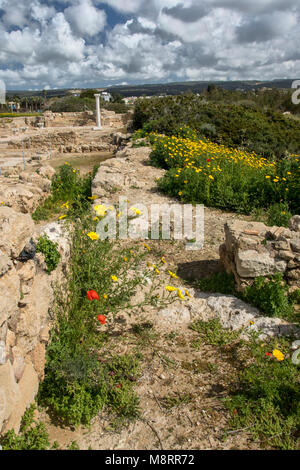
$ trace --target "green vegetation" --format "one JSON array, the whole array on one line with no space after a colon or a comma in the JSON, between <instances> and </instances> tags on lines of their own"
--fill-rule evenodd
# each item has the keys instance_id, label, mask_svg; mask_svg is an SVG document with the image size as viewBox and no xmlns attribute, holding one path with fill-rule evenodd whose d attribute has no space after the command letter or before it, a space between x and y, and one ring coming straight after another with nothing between
<instances>
[{"instance_id":1,"label":"green vegetation","mask_svg":"<svg viewBox=\"0 0 300 470\"><path fill-rule=\"evenodd\" d=\"M261 311L268 317L278 317L293 320L295 319L295 305L298 295L296 294L288 294L289 286L283 280L282 274L276 274L269 279L261 277L256 278L251 286L245 289L242 295L243 300L258 308Z\"/></svg>"},{"instance_id":2,"label":"green vegetation","mask_svg":"<svg viewBox=\"0 0 300 470\"><path fill-rule=\"evenodd\" d=\"M124 418L134 419L138 412L138 400L133 391L132 382L138 373L138 359L134 356L126 355L122 356L114 355L109 343L114 327L114 319L117 313L130 305L130 300L141 282L140 275L135 271L139 258L138 254L120 248L109 241L95 242L88 237L87 233L94 224L91 215L82 216L82 222L77 221L73 232L72 255L69 265L67 284L57 293L56 324L52 332L51 343L47 351L47 361L44 381L41 385L39 393L40 403L48 407L62 422L73 425L86 424L105 406ZM97 292L100 298L91 301L86 297L89 290ZM100 322L103 318L109 322L109 333L102 332L103 327ZM136 273L129 280L127 275L128 269ZM116 283L116 278L124 281Z\"/></svg>"},{"instance_id":3,"label":"green vegetation","mask_svg":"<svg viewBox=\"0 0 300 470\"><path fill-rule=\"evenodd\" d=\"M94 94L99 93L98 91L93 89L83 91L79 96L66 96L55 100L49 105L49 109L53 112L76 112L91 111L95 111L96 107ZM107 102L100 97L101 107L108 110L113 111L116 113L127 113L129 108L125 104L121 95L113 93L111 102Z\"/></svg>"},{"instance_id":4,"label":"green vegetation","mask_svg":"<svg viewBox=\"0 0 300 470\"><path fill-rule=\"evenodd\" d=\"M2 118L6 118L23 117L29 117L40 116L40 113L12 113L6 112L8 113L0 113L0 119Z\"/></svg>"},{"instance_id":5,"label":"green vegetation","mask_svg":"<svg viewBox=\"0 0 300 470\"><path fill-rule=\"evenodd\" d=\"M223 329L217 319L208 322L198 321L192 324L191 328L197 335L191 344L198 349L207 344L219 348L220 357L224 360L229 362L232 371L229 380L230 393L228 398L222 398L231 414L230 424L231 428L230 432L237 430L248 432L254 439L259 441L261 447L286 450L299 449L300 409L299 366L293 364L290 359L289 342L283 339L277 340L259 341L255 334L249 342L238 339L239 332L233 332ZM228 431L224 435L225 439L229 435Z\"/></svg>"},{"instance_id":6,"label":"green vegetation","mask_svg":"<svg viewBox=\"0 0 300 470\"><path fill-rule=\"evenodd\" d=\"M50 450L49 436L43 423L38 423L34 418L35 406L31 404L31 407L27 409L22 419L20 431L17 436L13 429L7 432L7 433L0 437L0 444L3 450ZM55 444L52 448L57 448Z\"/></svg>"},{"instance_id":7,"label":"green vegetation","mask_svg":"<svg viewBox=\"0 0 300 470\"><path fill-rule=\"evenodd\" d=\"M300 153L300 122L288 119L281 114L270 111L265 112L262 108L255 108L245 105L229 104L219 101L215 103L203 101L203 97L190 94L163 98L141 99L136 102L134 116L134 129L141 129L146 123L152 131L172 135L176 135L181 127L186 125L197 131L198 137L207 138L218 144L222 144L228 147L241 148L249 152L253 152L269 159L283 159L287 154Z\"/></svg>"},{"instance_id":8,"label":"green vegetation","mask_svg":"<svg viewBox=\"0 0 300 470\"><path fill-rule=\"evenodd\" d=\"M53 112L59 112L57 113L66 112L74 112L91 111L95 111L95 98L84 98L72 96L69 96L57 99L49 105L49 110Z\"/></svg>"},{"instance_id":9,"label":"green vegetation","mask_svg":"<svg viewBox=\"0 0 300 470\"><path fill-rule=\"evenodd\" d=\"M197 341L193 343L193 348L199 349L203 342L203 341L211 345L216 346L224 346L230 344L239 338L240 332L236 331L225 330L220 323L218 319L214 319L209 322L207 322L200 320L197 321L190 326L191 329L199 333L199 337Z\"/></svg>"},{"instance_id":10,"label":"green vegetation","mask_svg":"<svg viewBox=\"0 0 300 470\"><path fill-rule=\"evenodd\" d=\"M163 167L168 170L158 183L159 188L168 195L179 198L184 202L201 203L212 207L249 214L260 209L264 209L268 211L270 222L286 222L289 215L297 213L300 206L300 168L298 155L293 155L279 162L271 162L255 154L222 146L205 139L200 139L195 131L185 126L174 137L164 137L153 133L148 137L153 145L153 151L150 156L151 163L155 166Z\"/></svg>"},{"instance_id":11,"label":"green vegetation","mask_svg":"<svg viewBox=\"0 0 300 470\"><path fill-rule=\"evenodd\" d=\"M55 270L60 260L60 254L58 251L58 245L50 240L49 240L47 236L46 235L39 238L36 250L38 254L39 253L40 253L44 254L47 267L49 273L50 273L54 270Z\"/></svg>"},{"instance_id":12,"label":"green vegetation","mask_svg":"<svg viewBox=\"0 0 300 470\"><path fill-rule=\"evenodd\" d=\"M265 343L255 340L244 345L243 355L248 358L247 365L240 371L238 383L231 396L225 402L232 414L231 426L235 429L245 428L252 435L254 439L259 441L262 447L271 446L276 449L287 450L299 449L300 413L299 367L293 364L289 356L289 344L281 339L279 344L275 340ZM279 349L284 355L284 360L277 360L272 351Z\"/></svg>"},{"instance_id":13,"label":"green vegetation","mask_svg":"<svg viewBox=\"0 0 300 470\"><path fill-rule=\"evenodd\" d=\"M34 220L38 221L42 220L46 220L59 213L74 218L77 214L78 210L87 210L90 205L91 191L91 182L99 166L95 166L94 170L91 174L81 177L78 170L73 169L71 165L66 163L59 168L58 171L53 177L51 185L51 194L35 211L32 216Z\"/></svg>"}]
</instances>

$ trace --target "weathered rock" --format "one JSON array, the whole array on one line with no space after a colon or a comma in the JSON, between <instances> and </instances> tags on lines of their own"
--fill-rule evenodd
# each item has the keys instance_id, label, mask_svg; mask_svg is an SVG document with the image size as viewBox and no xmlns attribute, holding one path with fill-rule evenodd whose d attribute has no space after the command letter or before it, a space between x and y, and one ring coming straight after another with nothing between
<instances>
[{"instance_id":1,"label":"weathered rock","mask_svg":"<svg viewBox=\"0 0 300 470\"><path fill-rule=\"evenodd\" d=\"M31 357L33 365L38 375L39 381L42 381L44 378L44 372L46 359L45 361L45 355L46 351L45 344L39 342L34 349L31 354Z\"/></svg>"},{"instance_id":2,"label":"weathered rock","mask_svg":"<svg viewBox=\"0 0 300 470\"><path fill-rule=\"evenodd\" d=\"M35 277L29 293L22 300L26 306L20 309L20 312L18 322L16 326L17 346L23 349L26 353L34 349L38 341L39 334L41 330L48 322L48 311L53 299L53 293L49 279L49 274L43 273L38 273Z\"/></svg>"},{"instance_id":3,"label":"weathered rock","mask_svg":"<svg viewBox=\"0 0 300 470\"><path fill-rule=\"evenodd\" d=\"M21 380L18 382L19 398L17 401L17 396L14 396L13 403L13 412L9 414L9 418L7 422L2 429L3 433L7 432L10 429L14 429L17 433L20 426L21 420L28 406L33 402L38 390L39 383L37 374L31 362L26 364Z\"/></svg>"},{"instance_id":4,"label":"weathered rock","mask_svg":"<svg viewBox=\"0 0 300 470\"><path fill-rule=\"evenodd\" d=\"M18 303L20 299L20 280L15 269L16 268L12 268L4 274L0 279L0 300L1 298L0 307L0 328L4 322L8 320L12 316L14 316L18 308Z\"/></svg>"},{"instance_id":5,"label":"weathered rock","mask_svg":"<svg viewBox=\"0 0 300 470\"><path fill-rule=\"evenodd\" d=\"M135 170L133 166L129 165L126 159L117 158L115 159L101 164L95 177L92 184L92 194L101 197L105 196L106 192L112 192L116 190L120 190L137 184L137 181L134 175Z\"/></svg>"},{"instance_id":6,"label":"weathered rock","mask_svg":"<svg viewBox=\"0 0 300 470\"><path fill-rule=\"evenodd\" d=\"M26 245L21 252L18 258L19 261L25 262L34 258L36 254L36 243L35 243L32 238Z\"/></svg>"},{"instance_id":7,"label":"weathered rock","mask_svg":"<svg viewBox=\"0 0 300 470\"><path fill-rule=\"evenodd\" d=\"M55 173L55 170L50 165L46 165L41 167L38 169L39 176L40 175L44 178L49 178L47 179L51 180Z\"/></svg>"},{"instance_id":8,"label":"weathered rock","mask_svg":"<svg viewBox=\"0 0 300 470\"><path fill-rule=\"evenodd\" d=\"M290 230L298 232L300 232L300 215L296 215L292 217L289 222L289 226Z\"/></svg>"},{"instance_id":9,"label":"weathered rock","mask_svg":"<svg viewBox=\"0 0 300 470\"><path fill-rule=\"evenodd\" d=\"M13 264L10 258L4 253L0 250L0 277L2 276L10 270L13 266Z\"/></svg>"},{"instance_id":10,"label":"weathered rock","mask_svg":"<svg viewBox=\"0 0 300 470\"><path fill-rule=\"evenodd\" d=\"M260 276L266 276L271 275L277 272L285 272L287 264L284 260L278 262L267 253L259 253L255 250L249 250L243 251L239 249L236 254L236 264L237 272L241 277L250 278L254 278Z\"/></svg>"},{"instance_id":11,"label":"weathered rock","mask_svg":"<svg viewBox=\"0 0 300 470\"><path fill-rule=\"evenodd\" d=\"M27 243L34 231L34 224L32 218L27 214L16 213L14 210L8 207L0 207L0 249L12 258L16 258L20 253L25 244Z\"/></svg>"},{"instance_id":12,"label":"weathered rock","mask_svg":"<svg viewBox=\"0 0 300 470\"><path fill-rule=\"evenodd\" d=\"M15 380L13 368L9 359L4 365L0 365L0 430L1 429L3 422L8 419L11 415L15 408L15 404L19 401L21 397L21 393L19 388ZM1 421L2 416L2 423Z\"/></svg>"},{"instance_id":13,"label":"weathered rock","mask_svg":"<svg viewBox=\"0 0 300 470\"><path fill-rule=\"evenodd\" d=\"M260 276L270 276L276 273L282 273L290 285L294 285L298 286L300 277L300 267L298 264L298 257L300 253L300 241L299 232L290 230L283 227L267 227L261 223L251 223L240 221L231 221L225 225L225 244L221 245L220 250L220 258L225 268L228 273L232 272L235 275L236 285L239 291L252 283L254 278ZM295 216L290 222L290 227L296 227L298 216Z\"/></svg>"}]
</instances>

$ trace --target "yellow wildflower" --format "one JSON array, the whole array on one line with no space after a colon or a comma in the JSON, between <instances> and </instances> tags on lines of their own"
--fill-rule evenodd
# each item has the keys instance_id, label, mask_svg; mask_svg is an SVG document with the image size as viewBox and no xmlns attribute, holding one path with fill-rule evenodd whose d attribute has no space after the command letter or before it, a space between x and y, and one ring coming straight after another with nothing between
<instances>
[{"instance_id":1,"label":"yellow wildflower","mask_svg":"<svg viewBox=\"0 0 300 470\"><path fill-rule=\"evenodd\" d=\"M170 286L166 286L165 289L170 292L176 291L177 289L177 288Z\"/></svg>"},{"instance_id":2,"label":"yellow wildflower","mask_svg":"<svg viewBox=\"0 0 300 470\"><path fill-rule=\"evenodd\" d=\"M170 271L168 271L169 275L173 278L178 279L178 276L172 272Z\"/></svg>"},{"instance_id":3,"label":"yellow wildflower","mask_svg":"<svg viewBox=\"0 0 300 470\"><path fill-rule=\"evenodd\" d=\"M181 290L179 289L177 290L178 296L181 300L186 300Z\"/></svg>"},{"instance_id":4,"label":"yellow wildflower","mask_svg":"<svg viewBox=\"0 0 300 470\"><path fill-rule=\"evenodd\" d=\"M92 240L97 240L99 239L99 235L95 232L90 232L86 235Z\"/></svg>"},{"instance_id":5,"label":"yellow wildflower","mask_svg":"<svg viewBox=\"0 0 300 470\"><path fill-rule=\"evenodd\" d=\"M282 352L277 349L274 349L272 353L275 358L279 361L283 361L284 360L284 356Z\"/></svg>"}]
</instances>

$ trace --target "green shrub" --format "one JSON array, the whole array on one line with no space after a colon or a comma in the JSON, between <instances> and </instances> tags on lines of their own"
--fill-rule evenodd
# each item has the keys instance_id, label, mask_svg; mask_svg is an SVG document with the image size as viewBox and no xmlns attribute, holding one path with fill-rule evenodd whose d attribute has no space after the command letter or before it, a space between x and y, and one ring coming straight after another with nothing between
<instances>
[{"instance_id":1,"label":"green shrub","mask_svg":"<svg viewBox=\"0 0 300 470\"><path fill-rule=\"evenodd\" d=\"M289 221L292 216L292 213L290 212L288 203L276 203L278 204L273 204L268 208L268 212L267 213L268 217L267 224L270 226L281 226L288 227Z\"/></svg>"},{"instance_id":2,"label":"green shrub","mask_svg":"<svg viewBox=\"0 0 300 470\"><path fill-rule=\"evenodd\" d=\"M293 318L294 314L294 310L295 296L291 296L287 293L289 288L285 281L283 281L283 277L281 274L277 274L268 279L261 277L256 278L251 286L246 288L243 293L243 299L247 302L256 307L266 315L270 317Z\"/></svg>"},{"instance_id":3,"label":"green shrub","mask_svg":"<svg viewBox=\"0 0 300 470\"><path fill-rule=\"evenodd\" d=\"M285 157L287 153L300 153L300 122L287 119L281 114L270 111L265 112L257 107L255 108L243 105L227 104L221 101L214 103L204 102L202 96L190 95L181 95L162 98L140 99L135 103L134 120L134 129L143 128L145 124L149 124L149 131L172 135L176 134L181 126L186 125L194 129L202 138L207 137L217 143L230 147L244 148L246 150L271 159L275 158L280 159Z\"/></svg>"},{"instance_id":4,"label":"green shrub","mask_svg":"<svg viewBox=\"0 0 300 470\"><path fill-rule=\"evenodd\" d=\"M86 212L90 206L91 200L89 199L91 196L91 183L97 171L98 167L96 164L92 173L81 177L79 171L74 169L70 164L65 163L64 165L60 166L52 179L51 188L51 194L35 211L32 215L32 218L37 221L43 220L47 220L55 214L60 214L67 215L73 219L77 217L82 213Z\"/></svg>"},{"instance_id":5,"label":"green shrub","mask_svg":"<svg viewBox=\"0 0 300 470\"><path fill-rule=\"evenodd\" d=\"M47 267L49 273L56 269L59 263L60 259L60 254L58 251L58 247L57 243L53 243L46 235L39 238L36 250L37 250L37 253L41 253L44 254Z\"/></svg>"},{"instance_id":6,"label":"green shrub","mask_svg":"<svg viewBox=\"0 0 300 470\"><path fill-rule=\"evenodd\" d=\"M206 139L199 139L194 131L184 126L175 136L168 137L152 134L153 150L150 156L151 164L168 170L158 182L158 187L164 192L173 197L179 198L184 202L205 204L207 206L249 214L260 209L269 210L269 221L286 223L288 217L299 210L300 198L300 172L299 159L296 155L278 162L270 162L264 158L236 149L228 148L214 143Z\"/></svg>"},{"instance_id":7,"label":"green shrub","mask_svg":"<svg viewBox=\"0 0 300 470\"><path fill-rule=\"evenodd\" d=\"M235 287L235 280L233 274L229 275L226 273L217 273L208 278L203 279L195 281L195 287L204 292L209 292L220 293L226 295L236 295L237 293Z\"/></svg>"},{"instance_id":8,"label":"green shrub","mask_svg":"<svg viewBox=\"0 0 300 470\"><path fill-rule=\"evenodd\" d=\"M294 365L288 355L290 346L283 340L277 341L259 342L257 340L243 346L243 354L248 360L239 373L239 381L237 387L232 390L231 397L224 401L232 414L231 423L234 429L246 428L255 440L259 440L262 447L270 447L283 450L292 450L299 449L300 409L299 366ZM272 351L279 348L284 354L284 361L279 361L272 355Z\"/></svg>"},{"instance_id":9,"label":"green shrub","mask_svg":"<svg viewBox=\"0 0 300 470\"><path fill-rule=\"evenodd\" d=\"M0 444L3 450L49 450L50 446L49 437L44 424L43 423L39 423L34 420L34 416L35 406L31 405L26 411L23 417L21 422L20 431L18 435L12 430L9 431L0 438Z\"/></svg>"},{"instance_id":10,"label":"green shrub","mask_svg":"<svg viewBox=\"0 0 300 470\"><path fill-rule=\"evenodd\" d=\"M71 97L66 97L55 100L49 107L50 111L58 113L65 112L77 112L90 111L94 111L96 107L95 98L85 98L70 96Z\"/></svg>"}]
</instances>

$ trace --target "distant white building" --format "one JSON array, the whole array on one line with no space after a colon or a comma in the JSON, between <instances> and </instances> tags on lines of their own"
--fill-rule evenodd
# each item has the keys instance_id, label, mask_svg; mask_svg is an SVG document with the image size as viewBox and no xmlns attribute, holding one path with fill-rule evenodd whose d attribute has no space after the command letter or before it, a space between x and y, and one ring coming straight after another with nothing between
<instances>
[{"instance_id":1,"label":"distant white building","mask_svg":"<svg viewBox=\"0 0 300 470\"><path fill-rule=\"evenodd\" d=\"M138 98L135 96L131 96L133 97L127 97L123 98L123 101L126 102L124 103L128 105L129 104L133 104Z\"/></svg>"},{"instance_id":2,"label":"distant white building","mask_svg":"<svg viewBox=\"0 0 300 470\"><path fill-rule=\"evenodd\" d=\"M112 97L112 95L110 93L106 92L102 92L101 95L104 101L108 102L111 101Z\"/></svg>"}]
</instances>

